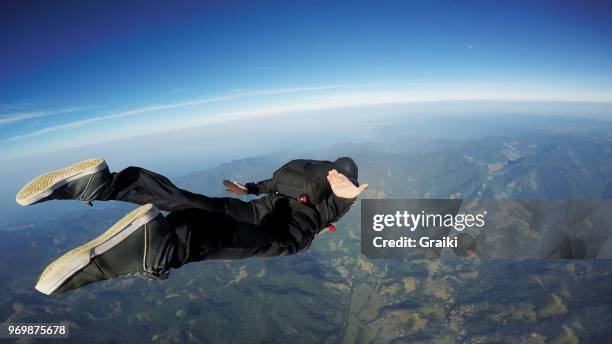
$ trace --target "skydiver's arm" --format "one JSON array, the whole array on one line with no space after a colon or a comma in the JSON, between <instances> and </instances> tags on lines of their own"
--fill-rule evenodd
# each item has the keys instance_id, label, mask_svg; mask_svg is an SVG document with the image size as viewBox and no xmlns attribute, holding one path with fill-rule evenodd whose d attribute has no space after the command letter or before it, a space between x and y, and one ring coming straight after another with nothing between
<instances>
[{"instance_id":1,"label":"skydiver's arm","mask_svg":"<svg viewBox=\"0 0 612 344\"><path fill-rule=\"evenodd\" d=\"M260 181L256 183L247 183L245 186L247 190L247 193L256 195L273 193L276 192L272 179L268 179L266 180Z\"/></svg>"}]
</instances>

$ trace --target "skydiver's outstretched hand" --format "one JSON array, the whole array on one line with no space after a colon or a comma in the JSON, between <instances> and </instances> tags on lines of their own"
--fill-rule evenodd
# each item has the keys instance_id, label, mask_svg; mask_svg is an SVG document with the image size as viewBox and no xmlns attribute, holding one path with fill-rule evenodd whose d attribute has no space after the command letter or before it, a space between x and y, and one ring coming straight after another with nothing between
<instances>
[{"instance_id":1,"label":"skydiver's outstretched hand","mask_svg":"<svg viewBox=\"0 0 612 344\"><path fill-rule=\"evenodd\" d=\"M243 185L237 182L228 180L223 180L223 184L225 187L225 191L239 196L246 195L248 192L247 188Z\"/></svg>"},{"instance_id":2,"label":"skydiver's outstretched hand","mask_svg":"<svg viewBox=\"0 0 612 344\"><path fill-rule=\"evenodd\" d=\"M346 176L334 169L329 172L327 178L331 186L333 193L338 197L350 199L355 198L367 188L369 184L362 184L358 187L353 184Z\"/></svg>"}]
</instances>

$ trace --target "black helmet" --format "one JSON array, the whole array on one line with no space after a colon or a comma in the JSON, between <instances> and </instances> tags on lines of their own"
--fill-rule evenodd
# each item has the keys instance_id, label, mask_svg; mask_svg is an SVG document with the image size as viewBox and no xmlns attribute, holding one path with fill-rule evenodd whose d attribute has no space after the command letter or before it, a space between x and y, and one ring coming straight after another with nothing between
<instances>
[{"instance_id":1,"label":"black helmet","mask_svg":"<svg viewBox=\"0 0 612 344\"><path fill-rule=\"evenodd\" d=\"M334 161L334 165L339 172L343 174L357 186L359 185L357 179L358 181L358 168L356 164L352 158L348 157L340 157Z\"/></svg>"}]
</instances>

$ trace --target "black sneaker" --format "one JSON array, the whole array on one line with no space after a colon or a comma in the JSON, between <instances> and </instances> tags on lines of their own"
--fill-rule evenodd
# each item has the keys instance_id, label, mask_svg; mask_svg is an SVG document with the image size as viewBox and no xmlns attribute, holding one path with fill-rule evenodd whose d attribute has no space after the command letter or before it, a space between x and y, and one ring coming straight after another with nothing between
<instances>
[{"instance_id":1,"label":"black sneaker","mask_svg":"<svg viewBox=\"0 0 612 344\"><path fill-rule=\"evenodd\" d=\"M52 171L37 177L25 185L18 193L16 197L17 203L24 206L42 202L49 200L79 200L89 203L106 190L112 181L112 177L106 163L103 159L89 159L56 171Z\"/></svg>"},{"instance_id":2,"label":"black sneaker","mask_svg":"<svg viewBox=\"0 0 612 344\"><path fill-rule=\"evenodd\" d=\"M40 292L48 295L61 293L81 287L91 283L115 277L138 274L152 279L166 279L169 274L169 261L173 252L175 236L171 227L159 210L151 204L146 204L134 210L123 218L97 238L68 252L50 264L42 273L35 287Z\"/></svg>"}]
</instances>

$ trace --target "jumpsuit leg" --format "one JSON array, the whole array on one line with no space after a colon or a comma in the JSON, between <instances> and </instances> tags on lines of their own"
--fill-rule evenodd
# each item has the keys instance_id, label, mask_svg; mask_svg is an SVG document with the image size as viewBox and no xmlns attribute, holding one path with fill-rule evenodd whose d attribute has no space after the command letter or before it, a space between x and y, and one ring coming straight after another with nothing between
<instances>
[{"instance_id":1,"label":"jumpsuit leg","mask_svg":"<svg viewBox=\"0 0 612 344\"><path fill-rule=\"evenodd\" d=\"M255 224L239 221L226 214L194 208L175 211L168 214L167 219L176 232L176 243L173 256L169 263L172 268L177 268L189 262L214 259L239 259L256 256L267 257L295 254L309 247L314 235L307 234L316 231L316 224L301 212L294 209L286 201L278 201L270 214L263 219L260 224Z\"/></svg>"},{"instance_id":2,"label":"jumpsuit leg","mask_svg":"<svg viewBox=\"0 0 612 344\"><path fill-rule=\"evenodd\" d=\"M129 167L117 173L112 173L113 179L109 189L98 200L116 200L139 204L151 203L161 210L166 211L174 211L193 208L203 209L207 211L227 214L239 221L253 223L257 223L265 214L260 213L264 210L261 205L254 206L252 202L246 202L236 198L228 197L209 197L178 188L167 178L154 172L138 167Z\"/></svg>"}]
</instances>

